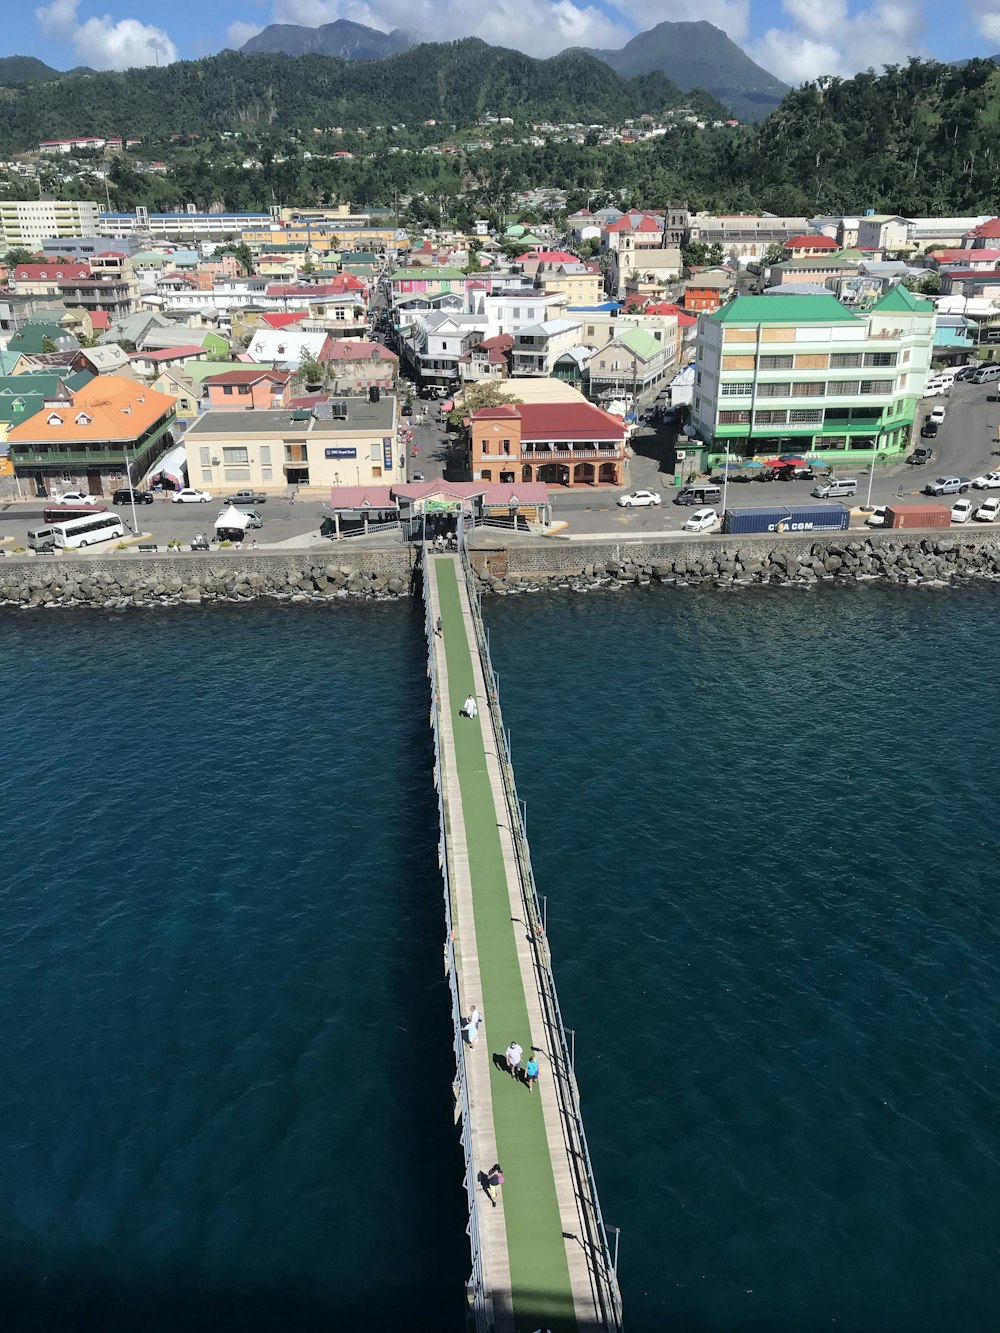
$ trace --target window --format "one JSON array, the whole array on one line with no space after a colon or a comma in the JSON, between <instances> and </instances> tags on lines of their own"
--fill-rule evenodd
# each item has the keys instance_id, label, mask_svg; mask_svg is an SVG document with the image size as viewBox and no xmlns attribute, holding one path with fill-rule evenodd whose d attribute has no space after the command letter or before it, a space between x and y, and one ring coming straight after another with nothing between
<instances>
[{"instance_id":1,"label":"window","mask_svg":"<svg viewBox=\"0 0 1000 1333\"><path fill-rule=\"evenodd\" d=\"M859 381L829 381L827 388L829 396L852 396L858 393L859 389Z\"/></svg>"},{"instance_id":2,"label":"window","mask_svg":"<svg viewBox=\"0 0 1000 1333\"><path fill-rule=\"evenodd\" d=\"M877 352L866 354L864 360L865 367L892 367L896 365L897 361L897 354L893 352Z\"/></svg>"},{"instance_id":3,"label":"window","mask_svg":"<svg viewBox=\"0 0 1000 1333\"><path fill-rule=\"evenodd\" d=\"M791 369L794 363L794 359L792 355L765 355L760 357L759 362L759 369L763 371L772 370L782 370Z\"/></svg>"},{"instance_id":4,"label":"window","mask_svg":"<svg viewBox=\"0 0 1000 1333\"><path fill-rule=\"evenodd\" d=\"M203 484L210 484L214 481L211 469L202 469L201 479Z\"/></svg>"},{"instance_id":5,"label":"window","mask_svg":"<svg viewBox=\"0 0 1000 1333\"><path fill-rule=\"evenodd\" d=\"M821 424L823 419L823 413L822 409L801 409L797 410L793 409L790 413L789 418L789 424Z\"/></svg>"},{"instance_id":6,"label":"window","mask_svg":"<svg viewBox=\"0 0 1000 1333\"><path fill-rule=\"evenodd\" d=\"M202 446L200 449L200 461L202 468L211 468L211 448Z\"/></svg>"},{"instance_id":7,"label":"window","mask_svg":"<svg viewBox=\"0 0 1000 1333\"><path fill-rule=\"evenodd\" d=\"M480 473L480 479L486 481L492 481L492 473L491 469L483 469Z\"/></svg>"},{"instance_id":8,"label":"window","mask_svg":"<svg viewBox=\"0 0 1000 1333\"><path fill-rule=\"evenodd\" d=\"M748 410L728 410L719 412L719 424L748 424L750 419Z\"/></svg>"},{"instance_id":9,"label":"window","mask_svg":"<svg viewBox=\"0 0 1000 1333\"><path fill-rule=\"evenodd\" d=\"M723 396L749 396L753 390L753 385L752 381L739 381L737 382L723 382L720 386L720 394Z\"/></svg>"},{"instance_id":10,"label":"window","mask_svg":"<svg viewBox=\"0 0 1000 1333\"><path fill-rule=\"evenodd\" d=\"M241 384L237 386L237 391L239 395L249 395L251 392L251 386L249 385Z\"/></svg>"},{"instance_id":11,"label":"window","mask_svg":"<svg viewBox=\"0 0 1000 1333\"><path fill-rule=\"evenodd\" d=\"M754 423L757 425L773 425L786 424L788 415L787 410L757 410L754 415Z\"/></svg>"},{"instance_id":12,"label":"window","mask_svg":"<svg viewBox=\"0 0 1000 1333\"><path fill-rule=\"evenodd\" d=\"M840 368L849 368L860 367L862 363L862 358L860 353L833 353L830 357L830 366L835 369Z\"/></svg>"},{"instance_id":13,"label":"window","mask_svg":"<svg viewBox=\"0 0 1000 1333\"><path fill-rule=\"evenodd\" d=\"M246 481L251 481L251 473L249 467L226 467L224 470L224 479L229 482Z\"/></svg>"},{"instance_id":14,"label":"window","mask_svg":"<svg viewBox=\"0 0 1000 1333\"><path fill-rule=\"evenodd\" d=\"M222 451L223 455L223 461L226 466L241 464L247 464L249 461L247 447L243 446L237 447L224 447Z\"/></svg>"},{"instance_id":15,"label":"window","mask_svg":"<svg viewBox=\"0 0 1000 1333\"><path fill-rule=\"evenodd\" d=\"M798 397L809 397L824 396L826 389L825 382L819 381L817 382L794 382L792 386L793 396Z\"/></svg>"},{"instance_id":16,"label":"window","mask_svg":"<svg viewBox=\"0 0 1000 1333\"><path fill-rule=\"evenodd\" d=\"M509 454L510 452L511 441L508 439L504 439L501 443L504 454Z\"/></svg>"},{"instance_id":17,"label":"window","mask_svg":"<svg viewBox=\"0 0 1000 1333\"><path fill-rule=\"evenodd\" d=\"M599 369L603 370L604 369L606 368L606 364L605 360L601 360L599 363Z\"/></svg>"},{"instance_id":18,"label":"window","mask_svg":"<svg viewBox=\"0 0 1000 1333\"><path fill-rule=\"evenodd\" d=\"M884 395L892 392L893 382L888 380L861 380L859 387L859 393L863 395Z\"/></svg>"},{"instance_id":19,"label":"window","mask_svg":"<svg viewBox=\"0 0 1000 1333\"><path fill-rule=\"evenodd\" d=\"M232 396L233 392L233 385L227 384L222 386L224 396Z\"/></svg>"},{"instance_id":20,"label":"window","mask_svg":"<svg viewBox=\"0 0 1000 1333\"><path fill-rule=\"evenodd\" d=\"M271 467L262 467L261 472L261 476L262 482L267 483L272 481L273 476Z\"/></svg>"},{"instance_id":21,"label":"window","mask_svg":"<svg viewBox=\"0 0 1000 1333\"><path fill-rule=\"evenodd\" d=\"M382 448L381 444L372 444L370 447L370 460L374 463L380 463L382 458Z\"/></svg>"},{"instance_id":22,"label":"window","mask_svg":"<svg viewBox=\"0 0 1000 1333\"><path fill-rule=\"evenodd\" d=\"M382 475L382 467L373 465L372 468L372 474L373 478L380 478Z\"/></svg>"},{"instance_id":23,"label":"window","mask_svg":"<svg viewBox=\"0 0 1000 1333\"><path fill-rule=\"evenodd\" d=\"M269 445L262 445L260 448L260 463L262 467L271 467L271 450Z\"/></svg>"},{"instance_id":24,"label":"window","mask_svg":"<svg viewBox=\"0 0 1000 1333\"><path fill-rule=\"evenodd\" d=\"M787 382L779 382L777 383L762 383L758 385L757 396L764 398L770 397L777 398L790 396L793 385Z\"/></svg>"}]
</instances>

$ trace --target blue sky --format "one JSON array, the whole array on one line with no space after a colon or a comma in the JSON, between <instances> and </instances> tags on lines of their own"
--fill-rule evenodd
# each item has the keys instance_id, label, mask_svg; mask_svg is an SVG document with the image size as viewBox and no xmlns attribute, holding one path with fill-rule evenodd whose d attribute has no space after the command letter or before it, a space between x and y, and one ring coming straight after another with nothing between
<instances>
[{"instance_id":1,"label":"blue sky","mask_svg":"<svg viewBox=\"0 0 1000 1333\"><path fill-rule=\"evenodd\" d=\"M61 69L80 64L112 69L200 56L240 43L269 22L316 24L344 17L386 30L399 26L428 39L448 40L474 34L494 43L518 47L534 55L549 55L569 45L619 47L631 36L663 20L706 19L727 31L757 62L792 84L826 73L848 75L872 65L902 61L912 53L947 59L1000 52L1000 0L960 0L954 11L924 0L677 0L632 0L617 6L606 0L500 0L477 6L466 0L219 0L177 0L154 8L145 0L51 0L36 8L7 7L3 31L6 54L32 54Z\"/></svg>"}]
</instances>

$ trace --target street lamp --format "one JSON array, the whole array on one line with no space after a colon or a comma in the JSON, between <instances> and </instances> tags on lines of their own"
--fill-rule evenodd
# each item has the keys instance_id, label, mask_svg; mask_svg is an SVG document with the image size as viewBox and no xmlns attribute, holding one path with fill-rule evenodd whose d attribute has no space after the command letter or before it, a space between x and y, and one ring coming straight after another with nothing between
<instances>
[{"instance_id":1,"label":"street lamp","mask_svg":"<svg viewBox=\"0 0 1000 1333\"><path fill-rule=\"evenodd\" d=\"M878 436L873 442L873 448L870 468L868 492L866 504L866 508L871 509L871 499L873 482L877 451Z\"/></svg>"},{"instance_id":2,"label":"street lamp","mask_svg":"<svg viewBox=\"0 0 1000 1333\"><path fill-rule=\"evenodd\" d=\"M726 459L724 473L722 497L722 515L724 520L726 508L728 482L730 458L730 443L728 439L725 442Z\"/></svg>"},{"instance_id":3,"label":"street lamp","mask_svg":"<svg viewBox=\"0 0 1000 1333\"><path fill-rule=\"evenodd\" d=\"M136 536L140 536L135 505L134 493L130 470L130 465L127 450L123 447L123 455L125 463L127 479L129 490L133 523L133 531Z\"/></svg>"}]
</instances>

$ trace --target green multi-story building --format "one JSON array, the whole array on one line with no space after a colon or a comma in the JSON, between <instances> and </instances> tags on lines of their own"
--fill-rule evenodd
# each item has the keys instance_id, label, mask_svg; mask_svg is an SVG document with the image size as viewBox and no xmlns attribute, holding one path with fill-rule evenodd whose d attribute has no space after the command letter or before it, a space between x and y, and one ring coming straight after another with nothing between
<instances>
[{"instance_id":1,"label":"green multi-story building","mask_svg":"<svg viewBox=\"0 0 1000 1333\"><path fill-rule=\"evenodd\" d=\"M692 424L714 452L727 448L745 457L791 451L813 454L832 462L906 450L909 445L915 414L928 377L935 325L933 304L896 285L865 310L845 308L833 295L742 296L699 321Z\"/></svg>"}]
</instances>

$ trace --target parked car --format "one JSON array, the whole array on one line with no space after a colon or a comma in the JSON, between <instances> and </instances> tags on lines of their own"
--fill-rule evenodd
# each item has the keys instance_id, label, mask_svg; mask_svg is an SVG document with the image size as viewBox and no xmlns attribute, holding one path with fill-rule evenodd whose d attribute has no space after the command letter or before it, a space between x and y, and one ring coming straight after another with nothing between
<instances>
[{"instance_id":1,"label":"parked car","mask_svg":"<svg viewBox=\"0 0 1000 1333\"><path fill-rule=\"evenodd\" d=\"M926 386L923 397L927 398L937 396L945 396L950 393L951 387L951 383L939 382L936 383L932 381Z\"/></svg>"},{"instance_id":2,"label":"parked car","mask_svg":"<svg viewBox=\"0 0 1000 1333\"><path fill-rule=\"evenodd\" d=\"M693 512L683 526L684 531L700 532L714 527L719 521L719 516L716 510L712 508L701 508Z\"/></svg>"},{"instance_id":3,"label":"parked car","mask_svg":"<svg viewBox=\"0 0 1000 1333\"><path fill-rule=\"evenodd\" d=\"M82 491L68 491L53 497L54 503L62 505L74 505L87 506L100 505L101 498Z\"/></svg>"},{"instance_id":4,"label":"parked car","mask_svg":"<svg viewBox=\"0 0 1000 1333\"><path fill-rule=\"evenodd\" d=\"M866 525L872 527L884 527L886 522L886 514L887 506L881 505L875 507L865 520Z\"/></svg>"},{"instance_id":5,"label":"parked car","mask_svg":"<svg viewBox=\"0 0 1000 1333\"><path fill-rule=\"evenodd\" d=\"M925 420L920 431L921 438L935 438L939 430L939 424L928 416Z\"/></svg>"},{"instance_id":6,"label":"parked car","mask_svg":"<svg viewBox=\"0 0 1000 1333\"><path fill-rule=\"evenodd\" d=\"M233 505L238 507L247 505L252 506L263 504L268 498L265 494L248 490L242 490L223 498L226 505Z\"/></svg>"},{"instance_id":7,"label":"parked car","mask_svg":"<svg viewBox=\"0 0 1000 1333\"><path fill-rule=\"evenodd\" d=\"M637 490L618 497L617 503L619 507L644 507L657 506L661 504L661 494L648 490Z\"/></svg>"},{"instance_id":8,"label":"parked car","mask_svg":"<svg viewBox=\"0 0 1000 1333\"><path fill-rule=\"evenodd\" d=\"M958 381L971 380L979 367L976 365L967 365L958 369L954 378Z\"/></svg>"},{"instance_id":9,"label":"parked car","mask_svg":"<svg viewBox=\"0 0 1000 1333\"><path fill-rule=\"evenodd\" d=\"M792 462L777 462L771 469L773 479L777 481L810 480L814 477L813 469L807 465L799 465Z\"/></svg>"},{"instance_id":10,"label":"parked car","mask_svg":"<svg viewBox=\"0 0 1000 1333\"><path fill-rule=\"evenodd\" d=\"M933 409L929 415L929 421L935 423L939 426L944 422L946 414L946 409L939 405Z\"/></svg>"},{"instance_id":11,"label":"parked car","mask_svg":"<svg viewBox=\"0 0 1000 1333\"><path fill-rule=\"evenodd\" d=\"M810 493L815 498L828 498L840 496L853 496L857 491L857 478L835 478L831 477L828 481L821 483L814 487Z\"/></svg>"},{"instance_id":12,"label":"parked car","mask_svg":"<svg viewBox=\"0 0 1000 1333\"><path fill-rule=\"evenodd\" d=\"M993 489L1000 488L1000 471L990 471L973 479L972 486L977 489Z\"/></svg>"},{"instance_id":13,"label":"parked car","mask_svg":"<svg viewBox=\"0 0 1000 1333\"><path fill-rule=\"evenodd\" d=\"M974 512L973 517L975 520L985 522L994 522L1000 519L1000 499L996 498L990 498L982 503Z\"/></svg>"},{"instance_id":14,"label":"parked car","mask_svg":"<svg viewBox=\"0 0 1000 1333\"><path fill-rule=\"evenodd\" d=\"M414 482L422 482L426 479L422 472L418 470L411 473L410 480Z\"/></svg>"},{"instance_id":15,"label":"parked car","mask_svg":"<svg viewBox=\"0 0 1000 1333\"><path fill-rule=\"evenodd\" d=\"M909 456L905 460L908 464L915 465L923 465L931 461L933 457L933 450L930 446L924 445L917 445Z\"/></svg>"},{"instance_id":16,"label":"parked car","mask_svg":"<svg viewBox=\"0 0 1000 1333\"><path fill-rule=\"evenodd\" d=\"M248 528L257 529L263 527L263 518L256 510L244 508L237 510L248 518ZM219 512L217 520L222 519L228 510L224 509Z\"/></svg>"},{"instance_id":17,"label":"parked car","mask_svg":"<svg viewBox=\"0 0 1000 1333\"><path fill-rule=\"evenodd\" d=\"M130 489L126 487L117 489L113 492L112 503L116 505L124 505L131 504L134 500L134 504L154 504L154 497L151 492L140 489Z\"/></svg>"},{"instance_id":18,"label":"parked car","mask_svg":"<svg viewBox=\"0 0 1000 1333\"><path fill-rule=\"evenodd\" d=\"M211 501L212 497L210 493L192 488L187 487L180 490L175 493L172 498L172 503L207 503Z\"/></svg>"},{"instance_id":19,"label":"parked car","mask_svg":"<svg viewBox=\"0 0 1000 1333\"><path fill-rule=\"evenodd\" d=\"M951 512L951 521L954 523L965 523L972 517L974 506L972 501L966 500L959 500L954 503Z\"/></svg>"},{"instance_id":20,"label":"parked car","mask_svg":"<svg viewBox=\"0 0 1000 1333\"><path fill-rule=\"evenodd\" d=\"M944 475L925 485L924 494L936 496L957 493L965 493L971 486L969 479L951 475Z\"/></svg>"},{"instance_id":21,"label":"parked car","mask_svg":"<svg viewBox=\"0 0 1000 1333\"><path fill-rule=\"evenodd\" d=\"M400 415L410 417L413 415L413 408L411 404L405 403L400 407Z\"/></svg>"}]
</instances>

